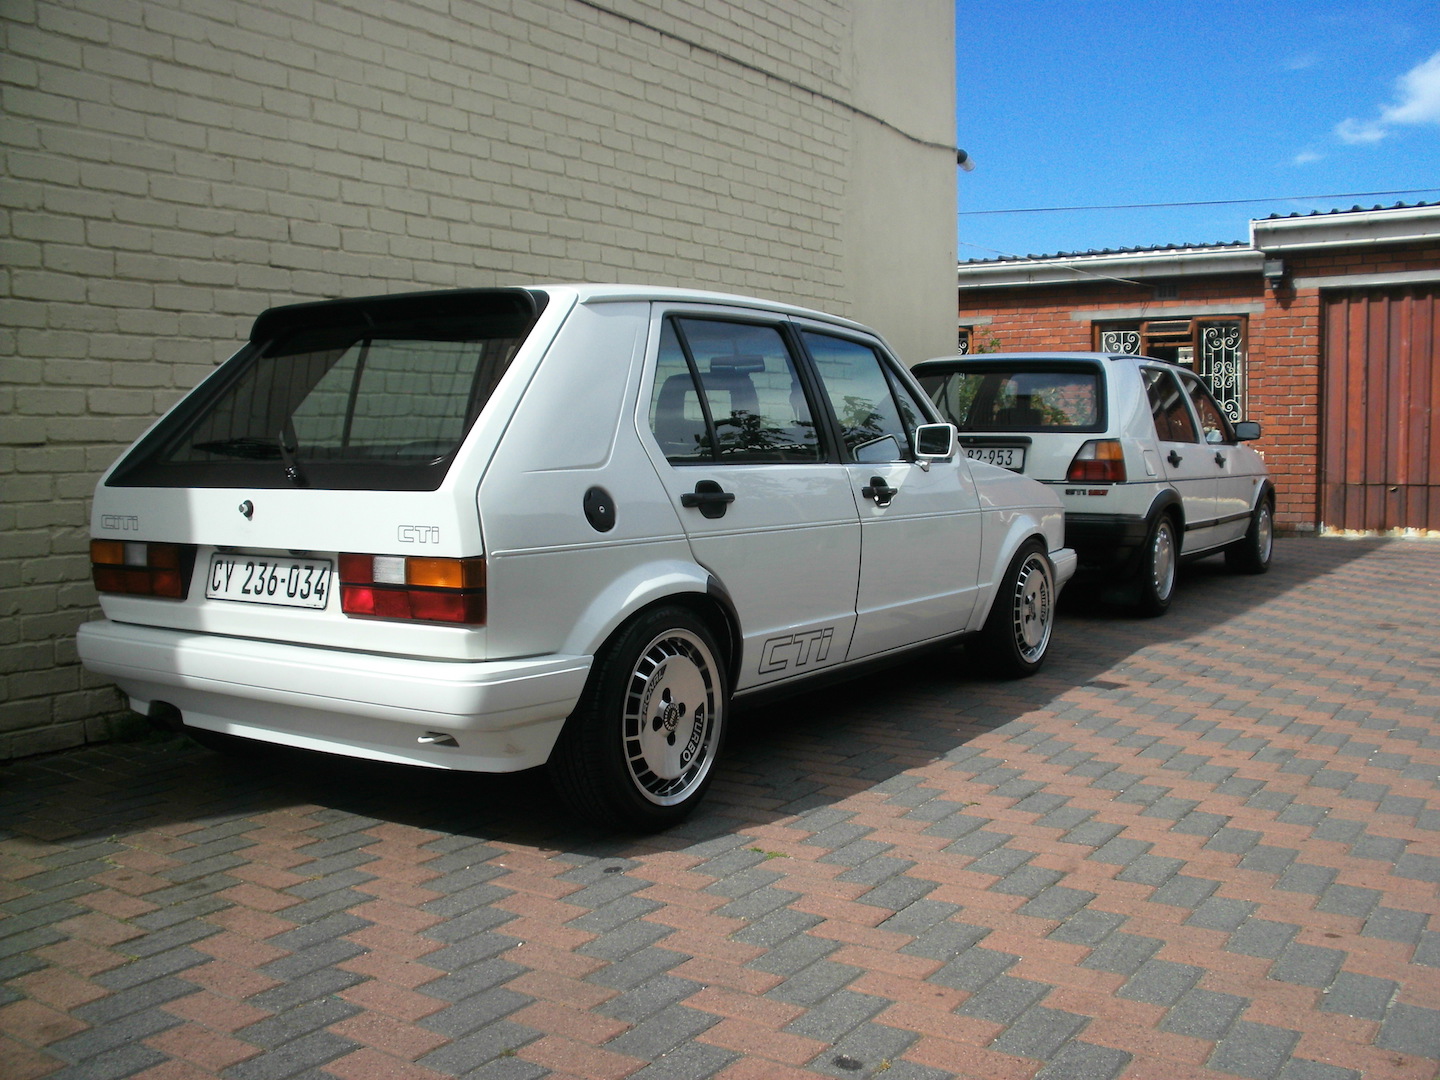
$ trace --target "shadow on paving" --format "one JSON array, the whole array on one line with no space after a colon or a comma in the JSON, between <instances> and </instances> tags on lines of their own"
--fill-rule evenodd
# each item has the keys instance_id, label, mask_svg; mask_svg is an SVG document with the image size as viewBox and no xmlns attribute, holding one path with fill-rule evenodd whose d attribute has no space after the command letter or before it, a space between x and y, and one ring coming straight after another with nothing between
<instances>
[{"instance_id":1,"label":"shadow on paving","mask_svg":"<svg viewBox=\"0 0 1440 1080\"><path fill-rule=\"evenodd\" d=\"M761 708L738 709L712 791L690 820L662 835L645 838L646 848L671 850L812 810L956 751L981 732L996 730L1050 704L1072 687L1093 682L1146 646L1212 639L1220 626L1377 549L1387 541L1305 541L1280 541L1271 573L1258 577L1232 575L1218 558L1183 567L1176 600L1165 618L1144 620L1102 601L1094 588L1078 584L1066 589L1047 667L1030 679L1004 683L984 678L961 647L932 653L862 678ZM269 747L247 756L225 756L203 749L184 736L155 733L120 750L99 746L11 763L0 791L0 814L10 833L66 841L108 837L184 822L213 822L312 805L444 833L607 857L634 853L636 837L600 833L576 823L554 796L543 769L508 775L464 774Z\"/></svg>"}]
</instances>

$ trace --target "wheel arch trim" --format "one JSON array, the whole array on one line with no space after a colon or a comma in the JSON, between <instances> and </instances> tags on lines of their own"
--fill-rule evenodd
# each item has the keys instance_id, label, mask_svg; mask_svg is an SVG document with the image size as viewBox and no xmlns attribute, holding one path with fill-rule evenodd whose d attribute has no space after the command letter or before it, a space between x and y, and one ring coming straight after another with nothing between
<instances>
[{"instance_id":1,"label":"wheel arch trim","mask_svg":"<svg viewBox=\"0 0 1440 1080\"><path fill-rule=\"evenodd\" d=\"M1147 537L1153 531L1155 524L1162 514L1171 514L1175 520L1176 542L1183 548L1183 538L1186 527L1186 518L1183 501L1174 489L1168 488L1156 495L1145 515L1147 523Z\"/></svg>"}]
</instances>

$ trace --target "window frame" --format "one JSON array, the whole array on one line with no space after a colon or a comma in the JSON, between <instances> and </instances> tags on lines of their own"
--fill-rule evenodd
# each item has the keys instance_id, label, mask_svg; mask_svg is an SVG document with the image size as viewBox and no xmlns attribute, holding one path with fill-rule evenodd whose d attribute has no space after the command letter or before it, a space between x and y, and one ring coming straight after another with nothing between
<instances>
[{"instance_id":1,"label":"window frame","mask_svg":"<svg viewBox=\"0 0 1440 1080\"><path fill-rule=\"evenodd\" d=\"M796 326L796 335L816 384L816 391L823 403L838 461L845 465L915 462L915 431L919 426L929 423L942 422L925 392L901 374L902 366L876 339L846 333L839 328L817 325ZM811 335L845 342L868 352L876 362L903 432L898 457L881 459L858 456L850 446L824 377L824 371L809 343ZM881 439L894 434L888 431Z\"/></svg>"},{"instance_id":2,"label":"window frame","mask_svg":"<svg viewBox=\"0 0 1440 1080\"><path fill-rule=\"evenodd\" d=\"M1202 381L1229 424L1245 419L1248 412L1248 316L1240 313L1215 312L1207 314L1097 321L1092 323L1092 347L1099 352L1150 357L1175 363L1179 367L1192 372ZM1226 345L1226 350L1233 353L1235 370L1213 375L1204 361L1207 354L1205 342L1207 332L1234 326L1236 339ZM1108 333L1132 333L1136 335L1136 352L1107 348L1104 336ZM1234 380L1234 393L1219 393L1216 383L1217 378L1223 381ZM1225 406L1227 401L1234 401L1234 413ZM1178 325L1182 323L1187 324L1183 332Z\"/></svg>"},{"instance_id":3,"label":"window frame","mask_svg":"<svg viewBox=\"0 0 1440 1080\"><path fill-rule=\"evenodd\" d=\"M1139 365L1150 411L1155 438L1160 442L1187 445L1204 445L1201 427L1195 414L1190 397L1175 365L1157 363ZM1180 403L1182 415L1190 428L1190 438L1177 438L1170 428L1167 415L1167 432L1162 432L1157 421L1157 401L1149 378L1152 374L1169 383Z\"/></svg>"},{"instance_id":4,"label":"window frame","mask_svg":"<svg viewBox=\"0 0 1440 1080\"><path fill-rule=\"evenodd\" d=\"M755 465L812 465L835 460L833 448L827 444L827 426L823 412L816 409L816 392L808 376L806 359L785 322L684 309L665 311L660 318L660 336L654 362L649 373L651 388L645 419L646 427L668 464L676 468ZM765 456L762 451L751 451L742 455L725 453L711 396L715 389L706 385L706 372L700 372L692 343L684 330L685 321L735 325L775 331L795 383L791 393L798 389L810 416L809 423L813 431L814 455L803 457ZM673 455L656 429L662 384L660 374L666 348L666 334L672 334L685 362L685 369L702 413L704 426L703 443L709 446L709 455Z\"/></svg>"},{"instance_id":5,"label":"window frame","mask_svg":"<svg viewBox=\"0 0 1440 1080\"><path fill-rule=\"evenodd\" d=\"M1174 373L1189 401L1202 442L1208 445L1234 445L1238 442L1230 422L1223 409L1214 398L1203 379L1193 372L1185 370ZM1217 429L1222 437L1217 440L1211 440L1206 433L1205 418L1201 407L1202 403L1213 410L1220 423Z\"/></svg>"}]
</instances>

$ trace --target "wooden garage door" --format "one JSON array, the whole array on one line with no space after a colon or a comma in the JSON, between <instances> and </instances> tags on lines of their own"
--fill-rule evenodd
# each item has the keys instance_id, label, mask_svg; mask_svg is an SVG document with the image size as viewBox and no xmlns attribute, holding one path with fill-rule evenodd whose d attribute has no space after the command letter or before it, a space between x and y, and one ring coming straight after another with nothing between
<instances>
[{"instance_id":1,"label":"wooden garage door","mask_svg":"<svg viewBox=\"0 0 1440 1080\"><path fill-rule=\"evenodd\" d=\"M1361 290L1325 296L1324 309L1321 511L1321 528L1375 532L1405 529L1440 531L1440 433L1433 433L1431 420L1440 402L1440 288L1422 287L1393 290Z\"/></svg>"}]
</instances>

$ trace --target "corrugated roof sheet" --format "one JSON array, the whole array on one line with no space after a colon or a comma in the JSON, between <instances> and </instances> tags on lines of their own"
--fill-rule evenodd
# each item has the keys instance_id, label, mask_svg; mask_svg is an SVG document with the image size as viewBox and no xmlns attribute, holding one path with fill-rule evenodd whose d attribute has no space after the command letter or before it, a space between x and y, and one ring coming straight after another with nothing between
<instances>
[{"instance_id":1,"label":"corrugated roof sheet","mask_svg":"<svg viewBox=\"0 0 1440 1080\"><path fill-rule=\"evenodd\" d=\"M1015 263L1039 260L1079 258L1089 256L1184 252L1249 247L1248 241L1223 241L1214 243L1173 244L1154 247L1125 247L1014 256L1001 256L993 258L965 260L961 265L977 265ZM1349 209L1273 214L1268 217L1253 220L1277 220L1342 216L1351 213L1366 213L1394 209L1412 209L1440 206L1433 201L1364 207L1357 205Z\"/></svg>"},{"instance_id":2,"label":"corrugated roof sheet","mask_svg":"<svg viewBox=\"0 0 1440 1080\"><path fill-rule=\"evenodd\" d=\"M1293 218L1308 218L1334 216L1352 213L1366 213L1387 210L1412 209L1440 206L1438 202L1420 202L1410 203L1398 202L1392 205L1378 205L1367 207L1356 205L1348 209L1339 209L1324 211L1311 211L1307 213L1295 212L1288 214L1272 214L1268 218L1255 220L1277 220Z\"/></svg>"},{"instance_id":3,"label":"corrugated roof sheet","mask_svg":"<svg viewBox=\"0 0 1440 1080\"><path fill-rule=\"evenodd\" d=\"M1022 256L1003 256L987 259L967 260L964 265L992 264L1026 262L1034 260L1078 258L1088 256L1097 256L1215 250L1231 248L1248 248L1248 243L1244 241L1226 241L1217 243L1175 244L1156 247L1131 247L1096 249L1045 254L1033 254Z\"/></svg>"}]
</instances>

